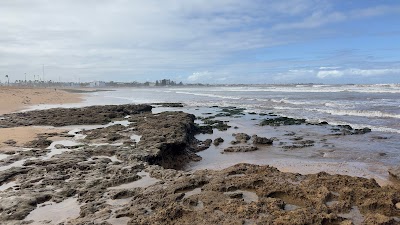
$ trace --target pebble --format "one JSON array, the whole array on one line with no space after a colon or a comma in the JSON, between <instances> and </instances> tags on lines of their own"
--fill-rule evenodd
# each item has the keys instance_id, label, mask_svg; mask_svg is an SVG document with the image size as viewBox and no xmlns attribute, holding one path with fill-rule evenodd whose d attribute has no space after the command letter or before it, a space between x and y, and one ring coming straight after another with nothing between
<instances>
[{"instance_id":1,"label":"pebble","mask_svg":"<svg viewBox=\"0 0 400 225\"><path fill-rule=\"evenodd\" d=\"M400 202L396 203L395 207L398 209L400 209Z\"/></svg>"}]
</instances>

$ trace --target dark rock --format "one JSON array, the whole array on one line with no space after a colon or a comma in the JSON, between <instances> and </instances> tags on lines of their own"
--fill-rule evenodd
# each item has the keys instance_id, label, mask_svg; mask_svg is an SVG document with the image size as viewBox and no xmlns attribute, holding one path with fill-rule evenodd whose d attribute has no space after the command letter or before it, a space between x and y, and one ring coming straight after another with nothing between
<instances>
[{"instance_id":1,"label":"dark rock","mask_svg":"<svg viewBox=\"0 0 400 225\"><path fill-rule=\"evenodd\" d=\"M393 167L388 170L389 175L391 175L391 176L399 181L400 181L400 166L396 166L398 167Z\"/></svg>"},{"instance_id":2,"label":"dark rock","mask_svg":"<svg viewBox=\"0 0 400 225\"><path fill-rule=\"evenodd\" d=\"M236 140L237 143L247 143L248 139L249 141L251 137L247 134L243 133L235 133L231 135L234 136Z\"/></svg>"},{"instance_id":3,"label":"dark rock","mask_svg":"<svg viewBox=\"0 0 400 225\"><path fill-rule=\"evenodd\" d=\"M25 144L24 147L29 148L39 148L43 149L48 147L50 146L52 142L51 140L43 139L39 138L41 139L31 141Z\"/></svg>"},{"instance_id":4,"label":"dark rock","mask_svg":"<svg viewBox=\"0 0 400 225\"><path fill-rule=\"evenodd\" d=\"M3 142L3 143L11 146L15 146L17 142L11 139L9 140Z\"/></svg>"},{"instance_id":5,"label":"dark rock","mask_svg":"<svg viewBox=\"0 0 400 225\"><path fill-rule=\"evenodd\" d=\"M253 135L252 137L253 141L253 144L271 145L273 144L273 139L271 139L264 137L258 137L257 135Z\"/></svg>"},{"instance_id":6,"label":"dark rock","mask_svg":"<svg viewBox=\"0 0 400 225\"><path fill-rule=\"evenodd\" d=\"M220 137L219 137L215 139L213 143L214 143L215 146L218 146L220 143L225 142L223 141L225 140Z\"/></svg>"},{"instance_id":7,"label":"dark rock","mask_svg":"<svg viewBox=\"0 0 400 225\"><path fill-rule=\"evenodd\" d=\"M307 123L305 119L297 119L286 117L278 117L276 118L266 119L261 122L260 125L263 126L269 125L270 126L290 125L299 125Z\"/></svg>"},{"instance_id":8,"label":"dark rock","mask_svg":"<svg viewBox=\"0 0 400 225\"><path fill-rule=\"evenodd\" d=\"M181 103L154 103L151 105L154 105L164 107L179 107L177 108L181 107L183 107L185 106Z\"/></svg>"},{"instance_id":9,"label":"dark rock","mask_svg":"<svg viewBox=\"0 0 400 225\"><path fill-rule=\"evenodd\" d=\"M258 147L254 146L231 146L229 147L225 149L224 148L224 152L247 152L254 151L258 150Z\"/></svg>"},{"instance_id":10,"label":"dark rock","mask_svg":"<svg viewBox=\"0 0 400 225\"><path fill-rule=\"evenodd\" d=\"M111 122L111 119L116 118L122 118L126 116L146 112L150 112L152 108L150 105L129 105L116 105L96 106L92 106L81 108L59 108L44 110L38 110L4 115L4 119L0 121L0 126L8 127L12 127L34 125L62 126L73 125L96 124L105 124Z\"/></svg>"}]
</instances>

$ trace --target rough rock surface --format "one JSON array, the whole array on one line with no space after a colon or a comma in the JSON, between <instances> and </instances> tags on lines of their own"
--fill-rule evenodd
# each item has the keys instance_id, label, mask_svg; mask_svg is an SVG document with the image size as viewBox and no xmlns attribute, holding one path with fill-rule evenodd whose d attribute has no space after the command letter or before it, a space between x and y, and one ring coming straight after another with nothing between
<instances>
[{"instance_id":1,"label":"rough rock surface","mask_svg":"<svg viewBox=\"0 0 400 225\"><path fill-rule=\"evenodd\" d=\"M388 170L388 172L391 176L399 181L400 181L400 166L396 166L398 167L393 167Z\"/></svg>"},{"instance_id":2,"label":"rough rock surface","mask_svg":"<svg viewBox=\"0 0 400 225\"><path fill-rule=\"evenodd\" d=\"M224 152L247 152L254 151L258 150L258 147L254 146L231 146L229 147L224 149Z\"/></svg>"},{"instance_id":3,"label":"rough rock surface","mask_svg":"<svg viewBox=\"0 0 400 225\"><path fill-rule=\"evenodd\" d=\"M220 137L216 138L213 142L213 144L216 146L220 145L223 141L224 143L224 139Z\"/></svg>"},{"instance_id":4,"label":"rough rock surface","mask_svg":"<svg viewBox=\"0 0 400 225\"><path fill-rule=\"evenodd\" d=\"M92 106L81 108L60 108L44 110L39 110L3 115L4 119L0 120L0 128L23 126L41 125L56 126L56 127L69 125L92 124L105 124L111 122L112 119L117 118L122 118L126 116L146 112L150 112L152 108L150 105L108 105L104 106Z\"/></svg>"},{"instance_id":5,"label":"rough rock surface","mask_svg":"<svg viewBox=\"0 0 400 225\"><path fill-rule=\"evenodd\" d=\"M204 170L178 177L162 184L155 185L134 196L127 207L118 210L118 217L131 217L129 224L291 224L341 224L352 224L350 219L344 216L356 207L364 218L363 224L396 224L394 218L400 216L400 211L395 208L394 202L398 201L400 197L400 192L392 187L380 187L374 180L322 173L311 175L304 175L289 173L283 173L272 167L246 164L239 164L221 171Z\"/></svg>"},{"instance_id":6,"label":"rough rock surface","mask_svg":"<svg viewBox=\"0 0 400 225\"><path fill-rule=\"evenodd\" d=\"M232 134L235 138L237 142L242 143L247 143L248 140L250 140L250 136L248 134L242 133L235 133L237 134Z\"/></svg>"},{"instance_id":7,"label":"rough rock surface","mask_svg":"<svg viewBox=\"0 0 400 225\"><path fill-rule=\"evenodd\" d=\"M271 145L273 144L273 139L271 139L264 137L259 137L256 135L254 135L252 136L253 144Z\"/></svg>"}]
</instances>

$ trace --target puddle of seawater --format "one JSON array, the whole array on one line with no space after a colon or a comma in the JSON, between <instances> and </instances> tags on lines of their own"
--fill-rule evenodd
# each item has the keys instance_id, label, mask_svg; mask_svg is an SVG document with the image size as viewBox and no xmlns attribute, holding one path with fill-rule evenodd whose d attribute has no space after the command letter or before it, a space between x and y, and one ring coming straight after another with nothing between
<instances>
[{"instance_id":1,"label":"puddle of seawater","mask_svg":"<svg viewBox=\"0 0 400 225\"><path fill-rule=\"evenodd\" d=\"M359 225L363 224L364 218L364 217L359 210L357 206L353 206L349 213L342 214L338 214L338 216L348 219L352 220L353 224L355 225Z\"/></svg>"},{"instance_id":2,"label":"puddle of seawater","mask_svg":"<svg viewBox=\"0 0 400 225\"><path fill-rule=\"evenodd\" d=\"M33 220L34 222L30 225L36 225L49 224L44 221L51 221L50 224L57 224L61 223L69 219L73 219L78 217L80 212L80 206L76 198L69 198L59 203L49 202L42 204L38 205L38 207L29 214L23 221L28 221Z\"/></svg>"},{"instance_id":3,"label":"puddle of seawater","mask_svg":"<svg viewBox=\"0 0 400 225\"><path fill-rule=\"evenodd\" d=\"M242 195L242 199L245 201L243 202L249 203L254 202L258 202L258 196L255 192L243 190L235 190L237 191L228 192L224 192L224 194L232 194L241 193Z\"/></svg>"},{"instance_id":4,"label":"puddle of seawater","mask_svg":"<svg viewBox=\"0 0 400 225\"><path fill-rule=\"evenodd\" d=\"M50 159L52 156L56 155L61 154L64 152L72 151L72 149L64 148L59 148L59 149L54 146L58 145L62 145L66 147L71 147L80 145L82 144L72 140L59 140L61 141L56 141L52 142L50 146L46 149L50 149L51 151L45 156L41 158L44 160Z\"/></svg>"},{"instance_id":5,"label":"puddle of seawater","mask_svg":"<svg viewBox=\"0 0 400 225\"><path fill-rule=\"evenodd\" d=\"M0 160L6 159L6 158L10 156L11 155L4 154L0 154Z\"/></svg>"},{"instance_id":6,"label":"puddle of seawater","mask_svg":"<svg viewBox=\"0 0 400 225\"><path fill-rule=\"evenodd\" d=\"M108 222L113 225L125 225L129 222L131 218L127 217L120 217L118 218L112 218L105 220Z\"/></svg>"},{"instance_id":7,"label":"puddle of seawater","mask_svg":"<svg viewBox=\"0 0 400 225\"><path fill-rule=\"evenodd\" d=\"M183 198L187 198L193 195L200 194L202 192L201 188L196 188L190 191L186 192Z\"/></svg>"},{"instance_id":8,"label":"puddle of seawater","mask_svg":"<svg viewBox=\"0 0 400 225\"><path fill-rule=\"evenodd\" d=\"M125 127L130 126L128 125L132 123L127 120L122 120L120 121L116 121L110 122L110 123L106 125L106 127L119 124L120 125L124 126Z\"/></svg>"},{"instance_id":9,"label":"puddle of seawater","mask_svg":"<svg viewBox=\"0 0 400 225\"><path fill-rule=\"evenodd\" d=\"M140 135L132 134L130 137L130 139L138 143L140 140L142 136Z\"/></svg>"},{"instance_id":10,"label":"puddle of seawater","mask_svg":"<svg viewBox=\"0 0 400 225\"><path fill-rule=\"evenodd\" d=\"M16 182L12 181L7 183L6 183L2 185L0 185L0 192L5 191L7 189L18 185Z\"/></svg>"},{"instance_id":11,"label":"puddle of seawater","mask_svg":"<svg viewBox=\"0 0 400 225\"><path fill-rule=\"evenodd\" d=\"M93 161L93 158L107 158L111 160L113 162L123 162L120 160L116 158L118 157L114 156L109 157L111 156L94 156L90 158L89 157L88 161Z\"/></svg>"},{"instance_id":12,"label":"puddle of seawater","mask_svg":"<svg viewBox=\"0 0 400 225\"><path fill-rule=\"evenodd\" d=\"M130 198L116 199L109 199L105 202L108 204L114 206L120 206L128 204L133 197L128 197Z\"/></svg>"},{"instance_id":13,"label":"puddle of seawater","mask_svg":"<svg viewBox=\"0 0 400 225\"><path fill-rule=\"evenodd\" d=\"M299 207L299 206L291 204L285 204L284 209L286 211L290 211L295 210L301 207Z\"/></svg>"},{"instance_id":14,"label":"puddle of seawater","mask_svg":"<svg viewBox=\"0 0 400 225\"><path fill-rule=\"evenodd\" d=\"M154 178L150 177L149 173L143 171L136 174L142 177L142 178L136 181L135 181L117 186L108 188L108 189L112 190L119 189L129 189L141 187L142 188L146 188L156 183L161 180Z\"/></svg>"},{"instance_id":15,"label":"puddle of seawater","mask_svg":"<svg viewBox=\"0 0 400 225\"><path fill-rule=\"evenodd\" d=\"M0 171L3 171L9 169L13 167L23 167L23 163L28 160L32 160L37 158L28 158L30 159L25 159L17 161L5 166L2 166L0 167Z\"/></svg>"}]
</instances>

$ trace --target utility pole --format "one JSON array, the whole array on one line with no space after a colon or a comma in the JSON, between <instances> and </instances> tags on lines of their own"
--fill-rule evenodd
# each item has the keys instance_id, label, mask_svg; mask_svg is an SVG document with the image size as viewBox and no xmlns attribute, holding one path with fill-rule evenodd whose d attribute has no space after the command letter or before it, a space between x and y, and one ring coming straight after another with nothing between
<instances>
[{"instance_id":1,"label":"utility pole","mask_svg":"<svg viewBox=\"0 0 400 225\"><path fill-rule=\"evenodd\" d=\"M25 84L26 82L26 72L25 74Z\"/></svg>"}]
</instances>

